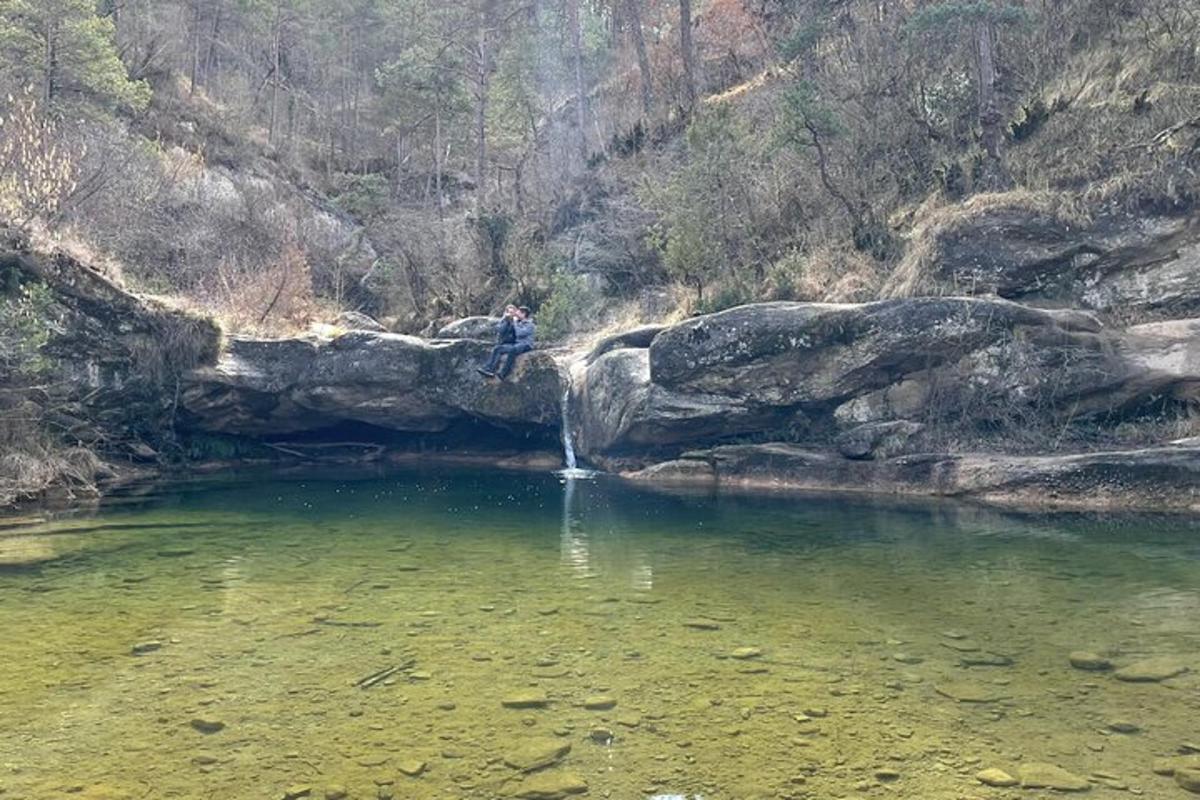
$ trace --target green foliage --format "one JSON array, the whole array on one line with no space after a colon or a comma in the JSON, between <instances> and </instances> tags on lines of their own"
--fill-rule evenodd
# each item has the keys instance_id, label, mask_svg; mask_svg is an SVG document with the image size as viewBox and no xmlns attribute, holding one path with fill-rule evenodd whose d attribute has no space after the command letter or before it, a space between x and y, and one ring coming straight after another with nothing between
<instances>
[{"instance_id":1,"label":"green foliage","mask_svg":"<svg viewBox=\"0 0 1200 800\"><path fill-rule=\"evenodd\" d=\"M603 294L581 276L559 271L552 279L549 298L538 309L537 320L539 337L545 341L560 341L581 330L585 330L594 325L603 306Z\"/></svg>"},{"instance_id":2,"label":"green foliage","mask_svg":"<svg viewBox=\"0 0 1200 800\"><path fill-rule=\"evenodd\" d=\"M816 136L833 137L841 135L845 130L833 109L823 101L817 88L812 82L802 80L794 83L784 92L775 131L776 142L780 145L797 149L803 149L812 146L814 131Z\"/></svg>"},{"instance_id":3,"label":"green foliage","mask_svg":"<svg viewBox=\"0 0 1200 800\"><path fill-rule=\"evenodd\" d=\"M17 285L14 290L0 297L0 376L22 379L36 379L46 374L54 363L44 354L43 349L49 341L53 328L49 315L52 297L48 288L42 283L26 283Z\"/></svg>"},{"instance_id":4,"label":"green foliage","mask_svg":"<svg viewBox=\"0 0 1200 800\"><path fill-rule=\"evenodd\" d=\"M1029 12L1021 7L1003 3L980 1L974 2L943 2L920 9L910 18L907 24L908 31L914 34L938 34L947 33L956 34L960 26L967 25L983 20L989 20L995 24L1010 25L1027 23L1031 18Z\"/></svg>"},{"instance_id":5,"label":"green foliage","mask_svg":"<svg viewBox=\"0 0 1200 800\"><path fill-rule=\"evenodd\" d=\"M141 110L148 104L151 92L146 82L130 80L114 41L115 31L112 20L97 16L94 0L0 0L0 70L9 81L11 87L36 86L45 102L60 104L69 96L81 94Z\"/></svg>"},{"instance_id":6,"label":"green foliage","mask_svg":"<svg viewBox=\"0 0 1200 800\"><path fill-rule=\"evenodd\" d=\"M339 176L331 193L332 198L339 207L359 220L367 221L383 215L388 210L390 198L390 183L386 176L376 173L363 175L345 174Z\"/></svg>"},{"instance_id":7,"label":"green foliage","mask_svg":"<svg viewBox=\"0 0 1200 800\"><path fill-rule=\"evenodd\" d=\"M734 271L734 238L738 212L734 209L735 197L741 190L740 179L749 159L745 146L747 132L730 106L720 105L698 114L686 132L687 164L672 177L659 203L663 225L653 234L654 242L662 250L665 267L674 278L696 289L698 297L702 300L705 286Z\"/></svg>"},{"instance_id":8,"label":"green foliage","mask_svg":"<svg viewBox=\"0 0 1200 800\"><path fill-rule=\"evenodd\" d=\"M536 136L538 122L544 112L538 89L536 38L530 32L514 38L513 46L507 48L500 54L497 71L492 84L492 101L489 107L489 127L495 144L502 146L518 146Z\"/></svg>"},{"instance_id":9,"label":"green foliage","mask_svg":"<svg viewBox=\"0 0 1200 800\"><path fill-rule=\"evenodd\" d=\"M811 53L816 47L827 30L827 24L825 18L818 18L814 20L809 20L795 29L790 36L780 42L777 49L784 60L789 61Z\"/></svg>"},{"instance_id":10,"label":"green foliage","mask_svg":"<svg viewBox=\"0 0 1200 800\"><path fill-rule=\"evenodd\" d=\"M710 314L745 304L755 302L760 299L753 290L739 282L722 284L714 291L697 303L693 310L701 314Z\"/></svg>"}]
</instances>

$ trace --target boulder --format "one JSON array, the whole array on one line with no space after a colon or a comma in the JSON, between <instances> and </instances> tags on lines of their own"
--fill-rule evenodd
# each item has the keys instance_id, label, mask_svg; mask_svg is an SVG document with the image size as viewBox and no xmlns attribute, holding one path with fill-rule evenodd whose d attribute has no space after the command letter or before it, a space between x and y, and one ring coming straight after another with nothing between
<instances>
[{"instance_id":1,"label":"boulder","mask_svg":"<svg viewBox=\"0 0 1200 800\"><path fill-rule=\"evenodd\" d=\"M438 432L462 420L475 419L503 426L558 426L563 381L552 357L538 350L520 357L512 377L505 384L486 380L475 371L490 351L486 344L464 340L431 341L398 334L352 332L326 342L303 339L272 340L233 338L216 365L195 370L187 376L180 398L181 424L196 430L253 436L286 434L323 429L351 420L399 431Z\"/></svg>"},{"instance_id":2,"label":"boulder","mask_svg":"<svg viewBox=\"0 0 1200 800\"><path fill-rule=\"evenodd\" d=\"M708 392L773 405L838 403L892 385L905 376L958 366L967 356L979 355L975 367L980 379L1011 383L1016 375L992 375L987 371L1007 355L1020 353L1029 373L1063 360L1063 352L1071 352L1084 366L1107 363L1100 322L1085 314L1059 314L1004 301L973 298L938 297L883 301L863 304L772 303L743 306L681 323L658 334L650 348L651 379L657 384L680 391Z\"/></svg>"},{"instance_id":3,"label":"boulder","mask_svg":"<svg viewBox=\"0 0 1200 800\"><path fill-rule=\"evenodd\" d=\"M835 442L838 451L847 458L862 459L889 458L900 454L906 450L910 441L924 429L925 425L905 420L869 423L855 427L839 435Z\"/></svg>"},{"instance_id":4,"label":"boulder","mask_svg":"<svg viewBox=\"0 0 1200 800\"><path fill-rule=\"evenodd\" d=\"M973 209L957 210L925 229L914 252L923 254L920 265L913 266L904 293L941 293L997 294L1003 298L1053 303L1104 311L1153 310L1192 312L1200 309L1200 218L1193 216L1132 216L1116 213L1101 214L1089 221L1076 219L1026 203L995 203Z\"/></svg>"},{"instance_id":5,"label":"boulder","mask_svg":"<svg viewBox=\"0 0 1200 800\"><path fill-rule=\"evenodd\" d=\"M593 346L586 358L586 363L590 364L605 354L611 351L624 348L643 349L648 348L658 334L668 326L659 324L650 324L641 326L604 337Z\"/></svg>"},{"instance_id":6,"label":"boulder","mask_svg":"<svg viewBox=\"0 0 1200 800\"><path fill-rule=\"evenodd\" d=\"M678 323L651 336L648 348L614 347L593 358L576 386L572 409L580 423L579 452L592 458L648 447L709 444L743 434L781 438L825 421L847 428L861 424L959 416L984 424L1037 415L1044 419L1118 418L1126 409L1165 395L1187 400L1200 396L1200 321L1189 320L1140 326L1127 331L1107 330L1089 313L1037 309L998 299L939 297L892 300L863 304L770 303L744 306ZM902 425L888 429L865 429L844 441L850 457L863 458L886 440L892 454L914 430Z\"/></svg>"},{"instance_id":7,"label":"boulder","mask_svg":"<svg viewBox=\"0 0 1200 800\"><path fill-rule=\"evenodd\" d=\"M446 325L438 330L435 339L466 339L493 342L497 339L497 327L500 321L500 317L480 316L474 316L457 320Z\"/></svg>"},{"instance_id":8,"label":"boulder","mask_svg":"<svg viewBox=\"0 0 1200 800\"><path fill-rule=\"evenodd\" d=\"M572 413L577 426L575 443L579 452L590 455L660 447L709 440L742 432L773 428L794 417L794 411L744 402L726 396L696 392L675 392L652 383L650 379L650 355L647 349L617 349L604 354L587 368L572 397Z\"/></svg>"},{"instance_id":9,"label":"boulder","mask_svg":"<svg viewBox=\"0 0 1200 800\"><path fill-rule=\"evenodd\" d=\"M386 332L387 328L369 315L355 311L342 311L335 319L336 325L347 330L356 330L376 332Z\"/></svg>"}]
</instances>

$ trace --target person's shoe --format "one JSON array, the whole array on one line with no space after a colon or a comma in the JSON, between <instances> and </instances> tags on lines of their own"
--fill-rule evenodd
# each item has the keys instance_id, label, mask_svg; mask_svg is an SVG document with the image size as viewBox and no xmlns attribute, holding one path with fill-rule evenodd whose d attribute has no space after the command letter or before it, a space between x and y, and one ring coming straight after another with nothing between
<instances>
[{"instance_id":1,"label":"person's shoe","mask_svg":"<svg viewBox=\"0 0 1200 800\"><path fill-rule=\"evenodd\" d=\"M495 378L497 374L483 367L477 367L477 372L486 377L491 378Z\"/></svg>"}]
</instances>

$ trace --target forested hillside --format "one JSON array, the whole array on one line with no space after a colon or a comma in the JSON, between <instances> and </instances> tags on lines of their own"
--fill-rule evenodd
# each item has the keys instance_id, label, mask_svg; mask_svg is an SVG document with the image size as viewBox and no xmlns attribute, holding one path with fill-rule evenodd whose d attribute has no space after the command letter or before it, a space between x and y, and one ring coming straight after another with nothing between
<instances>
[{"instance_id":1,"label":"forested hillside","mask_svg":"<svg viewBox=\"0 0 1200 800\"><path fill-rule=\"evenodd\" d=\"M13 254L59 254L171 308L215 318L226 332L298 333L360 311L398 332L432 332L448 319L491 311L510 299L535 307L543 340L560 340L621 324L669 319L762 299L859 300L923 294L988 293L1042 304L1085 307L1126 323L1198 310L1195 209L1200 182L1200 1L1186 0L434 0L0 0L0 227L4 241L1 367L22 398L41 383L48 342L62 319L42 282L23 277Z\"/></svg>"},{"instance_id":2,"label":"forested hillside","mask_svg":"<svg viewBox=\"0 0 1200 800\"><path fill-rule=\"evenodd\" d=\"M2 0L0 9L0 79L4 87L3 212L7 226L75 250L134 286L216 313L231 327L277 329L358 309L413 331L436 319L484 311L511 297L539 306L549 332L560 335L624 301L642 297L646 316L765 298L868 298L894 289L896 268L912 257L912 233L973 196L1084 219L1107 207L1177 210L1192 206L1197 191L1200 4L1192 0L1016 2L737 0L354 0Z\"/></svg>"}]
</instances>

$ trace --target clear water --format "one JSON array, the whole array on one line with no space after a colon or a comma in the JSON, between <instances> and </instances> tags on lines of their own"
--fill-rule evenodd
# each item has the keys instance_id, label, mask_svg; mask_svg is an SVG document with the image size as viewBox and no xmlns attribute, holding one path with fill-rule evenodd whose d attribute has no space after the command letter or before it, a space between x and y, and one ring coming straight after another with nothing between
<instances>
[{"instance_id":1,"label":"clear water","mask_svg":"<svg viewBox=\"0 0 1200 800\"><path fill-rule=\"evenodd\" d=\"M852 500L653 494L608 481L561 481L552 476L406 473L354 479L258 477L186 485L97 515L0 530L0 798L278 798L308 788L312 797L496 798L587 787L588 796L611 798L1039 797L1039 792L987 788L973 777L984 767L1016 773L1027 762L1049 762L1089 780L1096 796L1187 797L1171 779L1153 773L1154 759L1200 747L1200 526L1181 517L1028 518L951 505L876 506ZM1157 683L1128 683L1070 666L1068 653L1093 650L1122 665L1155 655L1184 658L1194 671ZM570 744L555 764L529 775L507 765ZM501 704L524 691L544 694L546 707L513 709ZM616 703L612 708L585 708L598 695Z\"/></svg>"}]
</instances>

